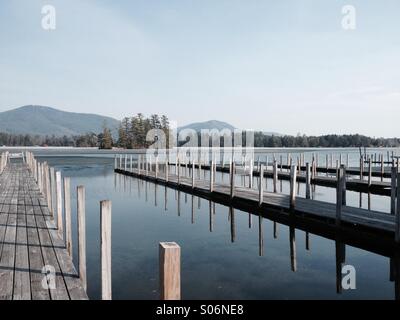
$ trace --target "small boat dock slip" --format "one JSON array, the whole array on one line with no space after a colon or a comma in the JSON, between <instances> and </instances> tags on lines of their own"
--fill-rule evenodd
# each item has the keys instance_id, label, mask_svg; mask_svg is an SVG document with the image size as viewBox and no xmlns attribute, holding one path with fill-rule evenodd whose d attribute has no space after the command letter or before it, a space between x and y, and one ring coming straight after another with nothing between
<instances>
[{"instance_id":1,"label":"small boat dock slip","mask_svg":"<svg viewBox=\"0 0 400 320\"><path fill-rule=\"evenodd\" d=\"M7 160L2 167L2 172L0 176L0 285L0 300L49 300L88 299L87 295L75 269L71 258L66 249L65 243L60 235L46 201L37 184L31 171L26 163L22 161L13 163Z\"/></svg>"}]
</instances>

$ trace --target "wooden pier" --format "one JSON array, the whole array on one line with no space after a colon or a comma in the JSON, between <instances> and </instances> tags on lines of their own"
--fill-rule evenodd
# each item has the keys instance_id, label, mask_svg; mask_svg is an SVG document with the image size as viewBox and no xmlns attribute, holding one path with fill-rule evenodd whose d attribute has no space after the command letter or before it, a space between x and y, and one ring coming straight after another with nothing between
<instances>
[{"instance_id":1,"label":"wooden pier","mask_svg":"<svg viewBox=\"0 0 400 320\"><path fill-rule=\"evenodd\" d=\"M258 188L254 188L250 182L249 186L236 186L238 174L236 165L233 161L227 169L230 177L228 182L216 182L215 175L218 167L213 161L208 166L199 168L193 163L189 166L183 167L179 161L176 165L159 164L157 160L146 161L145 157L140 157L136 165L131 163L118 166L118 158L115 159L115 172L144 179L173 188L238 209L253 212L273 214L277 221L284 221L289 222L295 220L313 221L333 228L339 232L349 232L360 237L365 234L372 239L386 239L388 243L398 246L400 231L400 207L395 204L399 198L398 193L399 188L391 189L392 205L392 214L352 207L346 205L346 192L348 184L346 180L346 171L344 165L339 168L338 178L335 178L335 185L337 192L337 203L330 203L310 199L310 191L305 198L297 196L297 187L298 170L297 166L292 166L289 173L290 185L290 195L281 194L276 191L265 191L263 187L264 183L259 181ZM303 176L309 189L311 180L310 173ZM266 174L262 165L256 171L250 170L251 173L262 172L262 177ZM400 181L398 172L394 178L395 185ZM200 170L207 170L207 167L212 171L203 175Z\"/></svg>"},{"instance_id":2,"label":"wooden pier","mask_svg":"<svg viewBox=\"0 0 400 320\"><path fill-rule=\"evenodd\" d=\"M17 162L7 160L7 155L3 154L1 163L0 190L0 300L84 300L88 299L84 286L76 271L59 228L55 223L53 215L48 206L48 200L40 190L35 178L35 173L30 169L29 164L24 158Z\"/></svg>"}]
</instances>

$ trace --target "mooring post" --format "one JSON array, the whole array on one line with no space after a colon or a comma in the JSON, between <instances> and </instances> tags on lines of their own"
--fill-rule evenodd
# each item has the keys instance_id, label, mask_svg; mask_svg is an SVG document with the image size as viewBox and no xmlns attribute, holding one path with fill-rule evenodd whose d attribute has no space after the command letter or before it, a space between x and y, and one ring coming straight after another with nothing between
<instances>
[{"instance_id":1,"label":"mooring post","mask_svg":"<svg viewBox=\"0 0 400 320\"><path fill-rule=\"evenodd\" d=\"M382 153L381 162L381 181L385 180L384 179L384 157Z\"/></svg>"},{"instance_id":2,"label":"mooring post","mask_svg":"<svg viewBox=\"0 0 400 320\"><path fill-rule=\"evenodd\" d=\"M115 153L114 158L114 170L117 169L117 156Z\"/></svg>"},{"instance_id":3,"label":"mooring post","mask_svg":"<svg viewBox=\"0 0 400 320\"><path fill-rule=\"evenodd\" d=\"M230 198L233 199L235 195L235 164L234 160L231 160L230 169Z\"/></svg>"},{"instance_id":4,"label":"mooring post","mask_svg":"<svg viewBox=\"0 0 400 320\"><path fill-rule=\"evenodd\" d=\"M372 184L372 162L371 158L369 158L368 163L368 187L370 188Z\"/></svg>"},{"instance_id":5,"label":"mooring post","mask_svg":"<svg viewBox=\"0 0 400 320\"><path fill-rule=\"evenodd\" d=\"M101 242L101 284L102 300L112 300L112 283L111 260L111 201L109 200L105 200L100 202L100 210L101 228L100 232Z\"/></svg>"},{"instance_id":6,"label":"mooring post","mask_svg":"<svg viewBox=\"0 0 400 320\"><path fill-rule=\"evenodd\" d=\"M66 241L66 248L70 256L72 257L72 231L71 210L71 205L70 184L70 178L68 177L64 177L64 205L65 219Z\"/></svg>"},{"instance_id":7,"label":"mooring post","mask_svg":"<svg viewBox=\"0 0 400 320\"><path fill-rule=\"evenodd\" d=\"M258 169L260 174L259 181L259 206L261 206L263 202L263 193L264 195L263 189L263 185L264 169L262 165L263 164L260 164Z\"/></svg>"},{"instance_id":8,"label":"mooring post","mask_svg":"<svg viewBox=\"0 0 400 320\"><path fill-rule=\"evenodd\" d=\"M308 161L306 164L306 199L310 199L311 197L311 180L310 165Z\"/></svg>"},{"instance_id":9,"label":"mooring post","mask_svg":"<svg viewBox=\"0 0 400 320\"><path fill-rule=\"evenodd\" d=\"M196 188L195 187L195 163L196 162L192 161L192 189Z\"/></svg>"},{"instance_id":10,"label":"mooring post","mask_svg":"<svg viewBox=\"0 0 400 320\"><path fill-rule=\"evenodd\" d=\"M52 201L51 199L52 206L51 211L54 219L56 211L56 178L55 171L54 167L51 167L50 170L50 179L51 195Z\"/></svg>"},{"instance_id":11,"label":"mooring post","mask_svg":"<svg viewBox=\"0 0 400 320\"><path fill-rule=\"evenodd\" d=\"M157 181L158 177L158 168L159 170L158 161L158 154L155 158L155 178Z\"/></svg>"},{"instance_id":12,"label":"mooring post","mask_svg":"<svg viewBox=\"0 0 400 320\"><path fill-rule=\"evenodd\" d=\"M210 169L210 192L213 192L214 190L214 162L212 159Z\"/></svg>"},{"instance_id":13,"label":"mooring post","mask_svg":"<svg viewBox=\"0 0 400 320\"><path fill-rule=\"evenodd\" d=\"M64 239L63 229L63 225L62 206L62 185L61 172L57 170L56 175L56 196L57 216L57 223L58 231L60 235L61 238Z\"/></svg>"},{"instance_id":14,"label":"mooring post","mask_svg":"<svg viewBox=\"0 0 400 320\"><path fill-rule=\"evenodd\" d=\"M295 208L296 196L296 189L297 171L297 167L296 165L292 165L291 167L290 174L290 208L293 209Z\"/></svg>"},{"instance_id":15,"label":"mooring post","mask_svg":"<svg viewBox=\"0 0 400 320\"><path fill-rule=\"evenodd\" d=\"M48 208L51 214L53 214L52 205L51 187L50 178L50 169L47 165L46 167L46 193Z\"/></svg>"},{"instance_id":16,"label":"mooring post","mask_svg":"<svg viewBox=\"0 0 400 320\"><path fill-rule=\"evenodd\" d=\"M278 173L278 167L276 159L274 162L273 171L273 183L274 193L277 193L277 189Z\"/></svg>"},{"instance_id":17,"label":"mooring post","mask_svg":"<svg viewBox=\"0 0 400 320\"><path fill-rule=\"evenodd\" d=\"M85 224L86 226L85 219L85 190L84 186L77 186L77 216L78 238L78 246L79 268L79 276L81 280L83 286L86 292L87 285L86 268L86 229Z\"/></svg>"},{"instance_id":18,"label":"mooring post","mask_svg":"<svg viewBox=\"0 0 400 320\"><path fill-rule=\"evenodd\" d=\"M179 245L174 242L162 242L159 244L159 248L160 288L160 300L181 300L181 249Z\"/></svg>"},{"instance_id":19,"label":"mooring post","mask_svg":"<svg viewBox=\"0 0 400 320\"><path fill-rule=\"evenodd\" d=\"M177 167L178 168L177 171L177 182L179 186L180 184L180 175L181 171L180 164L180 158L178 158Z\"/></svg>"},{"instance_id":20,"label":"mooring post","mask_svg":"<svg viewBox=\"0 0 400 320\"><path fill-rule=\"evenodd\" d=\"M400 173L397 173L397 196L396 215L396 227L395 236L396 242L400 242Z\"/></svg>"},{"instance_id":21,"label":"mooring post","mask_svg":"<svg viewBox=\"0 0 400 320\"><path fill-rule=\"evenodd\" d=\"M131 153L130 158L130 162L129 160L130 164L130 172L133 172L133 157Z\"/></svg>"},{"instance_id":22,"label":"mooring post","mask_svg":"<svg viewBox=\"0 0 400 320\"><path fill-rule=\"evenodd\" d=\"M398 171L396 167L392 167L391 170L391 214L394 215L396 214L396 205L397 181L397 177Z\"/></svg>"},{"instance_id":23,"label":"mooring post","mask_svg":"<svg viewBox=\"0 0 400 320\"><path fill-rule=\"evenodd\" d=\"M360 160L360 179L362 182L363 178L363 171L364 163L364 159L361 155Z\"/></svg>"},{"instance_id":24,"label":"mooring post","mask_svg":"<svg viewBox=\"0 0 400 320\"><path fill-rule=\"evenodd\" d=\"M122 169L122 154L120 154L119 157L119 169Z\"/></svg>"},{"instance_id":25,"label":"mooring post","mask_svg":"<svg viewBox=\"0 0 400 320\"><path fill-rule=\"evenodd\" d=\"M168 184L169 180L169 164L168 159L165 166L165 180Z\"/></svg>"},{"instance_id":26,"label":"mooring post","mask_svg":"<svg viewBox=\"0 0 400 320\"><path fill-rule=\"evenodd\" d=\"M340 225L341 222L342 208L345 202L346 201L344 196L345 192L345 188L344 190L345 184L345 167L341 166L338 172L337 181L337 187L336 208L336 225Z\"/></svg>"}]
</instances>

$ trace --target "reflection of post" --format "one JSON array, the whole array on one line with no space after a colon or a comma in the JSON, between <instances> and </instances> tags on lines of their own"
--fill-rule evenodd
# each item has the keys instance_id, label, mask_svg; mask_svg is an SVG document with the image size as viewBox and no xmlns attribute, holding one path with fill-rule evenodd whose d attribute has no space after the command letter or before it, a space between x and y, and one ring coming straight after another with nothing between
<instances>
[{"instance_id":1,"label":"reflection of post","mask_svg":"<svg viewBox=\"0 0 400 320\"><path fill-rule=\"evenodd\" d=\"M233 207L230 207L229 210L230 210L231 222L230 220L231 224L231 241L232 243L235 242L235 235L236 237L235 228L235 212Z\"/></svg>"},{"instance_id":2,"label":"reflection of post","mask_svg":"<svg viewBox=\"0 0 400 320\"><path fill-rule=\"evenodd\" d=\"M309 236L309 232L306 232L305 237L306 241L305 239L306 243L306 250L309 251L310 249Z\"/></svg>"},{"instance_id":3,"label":"reflection of post","mask_svg":"<svg viewBox=\"0 0 400 320\"><path fill-rule=\"evenodd\" d=\"M342 291L342 268L343 264L345 261L345 244L337 240L335 241L336 257L336 283L337 293L341 293Z\"/></svg>"},{"instance_id":4,"label":"reflection of post","mask_svg":"<svg viewBox=\"0 0 400 320\"><path fill-rule=\"evenodd\" d=\"M295 229L294 227L290 227L290 233L289 231L290 237L290 248L291 266L291 270L294 272L298 271L297 270L297 262L296 253L295 234Z\"/></svg>"},{"instance_id":5,"label":"reflection of post","mask_svg":"<svg viewBox=\"0 0 400 320\"><path fill-rule=\"evenodd\" d=\"M310 169L310 165L308 161L306 164L306 199L310 199L311 197L311 180Z\"/></svg>"},{"instance_id":6,"label":"reflection of post","mask_svg":"<svg viewBox=\"0 0 400 320\"><path fill-rule=\"evenodd\" d=\"M213 216L212 204L210 200L209 202L209 228L210 232L213 232L213 223L214 225Z\"/></svg>"},{"instance_id":7,"label":"reflection of post","mask_svg":"<svg viewBox=\"0 0 400 320\"><path fill-rule=\"evenodd\" d=\"M181 209L180 204L181 200L180 202L181 197L181 193L182 192L178 191L178 200L177 198L178 204L177 206L178 216L182 215L181 214Z\"/></svg>"},{"instance_id":8,"label":"reflection of post","mask_svg":"<svg viewBox=\"0 0 400 320\"><path fill-rule=\"evenodd\" d=\"M145 181L145 200L147 203L148 199L148 183L149 182Z\"/></svg>"},{"instance_id":9,"label":"reflection of post","mask_svg":"<svg viewBox=\"0 0 400 320\"><path fill-rule=\"evenodd\" d=\"M253 214L249 213L248 220L249 227L251 230L252 226L252 215Z\"/></svg>"},{"instance_id":10,"label":"reflection of post","mask_svg":"<svg viewBox=\"0 0 400 320\"><path fill-rule=\"evenodd\" d=\"M167 187L165 186L164 201L164 208L166 212L167 210L167 201L168 197L166 196L168 196Z\"/></svg>"},{"instance_id":11,"label":"reflection of post","mask_svg":"<svg viewBox=\"0 0 400 320\"><path fill-rule=\"evenodd\" d=\"M264 254L264 247L263 230L263 218L260 213L259 218L259 255L261 258Z\"/></svg>"},{"instance_id":12,"label":"reflection of post","mask_svg":"<svg viewBox=\"0 0 400 320\"><path fill-rule=\"evenodd\" d=\"M273 225L273 235L274 239L277 239L277 224L274 220Z\"/></svg>"},{"instance_id":13,"label":"reflection of post","mask_svg":"<svg viewBox=\"0 0 400 320\"><path fill-rule=\"evenodd\" d=\"M192 194L191 203L191 221L193 225L195 220L194 217L194 197Z\"/></svg>"},{"instance_id":14,"label":"reflection of post","mask_svg":"<svg viewBox=\"0 0 400 320\"><path fill-rule=\"evenodd\" d=\"M156 208L158 206L157 199L157 194L158 186L156 182L154 185L155 188L154 189L155 194L154 192L154 202Z\"/></svg>"}]
</instances>

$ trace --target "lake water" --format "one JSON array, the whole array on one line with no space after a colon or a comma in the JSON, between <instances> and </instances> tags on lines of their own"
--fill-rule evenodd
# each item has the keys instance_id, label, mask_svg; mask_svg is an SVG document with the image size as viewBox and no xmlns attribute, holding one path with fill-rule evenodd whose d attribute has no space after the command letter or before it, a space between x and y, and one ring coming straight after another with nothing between
<instances>
[{"instance_id":1,"label":"lake water","mask_svg":"<svg viewBox=\"0 0 400 320\"><path fill-rule=\"evenodd\" d=\"M251 229L249 225L249 213L234 210L234 236L232 236L232 215L227 207L131 177L127 177L113 173L114 161L112 157L94 157L90 156L54 157L47 155L41 158L71 178L71 190L76 190L77 185L84 185L86 189L88 294L91 299L100 299L100 224L99 201L107 199L112 201L112 279L114 299L158 299L158 243L165 241L175 241L182 247L182 299L395 299L395 282L390 281L390 258L345 245L345 263L356 268L356 290L344 290L338 295L336 288L336 242L313 234L309 234L309 251L306 247L306 233L300 230L289 230L288 226L276 224L276 239L273 221L253 215ZM387 197L371 196L371 209L388 212L390 203ZM317 186L314 195L316 199L335 202L335 190ZM77 266L76 227L76 208L73 204L74 260ZM360 193L348 192L348 204L358 207L360 203ZM291 240L295 234L296 268L294 273L291 257ZM362 207L368 207L368 196L364 194L362 198ZM287 182L282 182L282 189L286 194L289 190ZM300 187L300 195L304 196L304 186ZM73 191L72 200L76 204L76 195ZM260 230L263 245L260 249ZM352 150L356 155L359 150Z\"/></svg>"}]
</instances>

